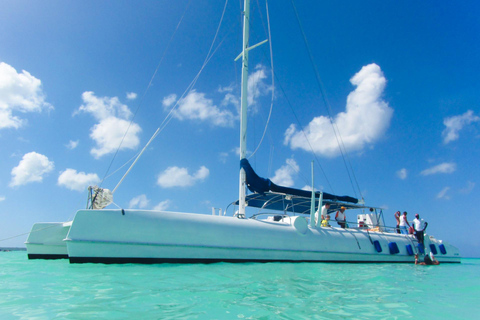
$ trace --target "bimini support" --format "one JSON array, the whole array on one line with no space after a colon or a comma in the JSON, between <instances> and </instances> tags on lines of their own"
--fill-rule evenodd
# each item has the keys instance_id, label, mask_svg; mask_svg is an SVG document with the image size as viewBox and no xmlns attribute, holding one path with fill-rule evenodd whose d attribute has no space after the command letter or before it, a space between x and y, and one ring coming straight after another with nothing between
<instances>
[{"instance_id":1,"label":"bimini support","mask_svg":"<svg viewBox=\"0 0 480 320\"><path fill-rule=\"evenodd\" d=\"M315 199L314 180L314 163L313 160L311 164L312 184L311 188L312 188L311 194L311 198L310 217L310 226L313 227L315 226Z\"/></svg>"}]
</instances>

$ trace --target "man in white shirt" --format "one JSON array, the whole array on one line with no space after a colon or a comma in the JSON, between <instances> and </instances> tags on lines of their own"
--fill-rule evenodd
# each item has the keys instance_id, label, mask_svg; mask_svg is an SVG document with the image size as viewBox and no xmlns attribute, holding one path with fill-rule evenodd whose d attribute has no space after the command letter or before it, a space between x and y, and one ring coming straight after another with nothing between
<instances>
[{"instance_id":1,"label":"man in white shirt","mask_svg":"<svg viewBox=\"0 0 480 320\"><path fill-rule=\"evenodd\" d=\"M416 237L419 243L423 244L424 242L424 231L428 223L426 222L422 219L420 221L419 217L419 213L415 214L415 218L413 221L413 226L416 233Z\"/></svg>"},{"instance_id":2,"label":"man in white shirt","mask_svg":"<svg viewBox=\"0 0 480 320\"><path fill-rule=\"evenodd\" d=\"M330 208L330 203L326 203L321 209L321 218L320 222L322 222L326 217ZM318 219L319 211L318 209L315 213L315 220L317 226L319 224Z\"/></svg>"},{"instance_id":3,"label":"man in white shirt","mask_svg":"<svg viewBox=\"0 0 480 320\"><path fill-rule=\"evenodd\" d=\"M345 212L344 214L346 208L342 206L339 211L337 211L335 218L335 219L342 229L346 227L346 217Z\"/></svg>"}]
</instances>

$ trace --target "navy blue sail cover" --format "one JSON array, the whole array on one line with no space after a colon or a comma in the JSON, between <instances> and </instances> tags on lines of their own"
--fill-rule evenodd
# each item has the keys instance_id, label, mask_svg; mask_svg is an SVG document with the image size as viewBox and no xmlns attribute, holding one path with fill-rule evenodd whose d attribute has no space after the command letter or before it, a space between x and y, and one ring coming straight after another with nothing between
<instances>
[{"instance_id":1,"label":"navy blue sail cover","mask_svg":"<svg viewBox=\"0 0 480 320\"><path fill-rule=\"evenodd\" d=\"M246 181L248 189L252 192L263 194L270 191L274 192L287 194L304 197L308 198L311 197L311 191L279 186L274 183L269 179L266 179L258 176L253 169L247 159L241 159L240 162L240 167L244 169L246 173ZM338 196L323 192L323 199L325 200L340 201L354 203L358 203L358 199L348 196ZM319 198L319 192L316 192L316 198Z\"/></svg>"}]
</instances>

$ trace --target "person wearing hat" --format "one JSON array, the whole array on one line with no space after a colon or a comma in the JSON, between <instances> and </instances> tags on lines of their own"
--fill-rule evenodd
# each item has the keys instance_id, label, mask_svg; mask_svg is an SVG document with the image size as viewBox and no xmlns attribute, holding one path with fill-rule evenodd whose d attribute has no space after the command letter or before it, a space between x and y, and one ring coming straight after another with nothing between
<instances>
[{"instance_id":1,"label":"person wearing hat","mask_svg":"<svg viewBox=\"0 0 480 320\"><path fill-rule=\"evenodd\" d=\"M335 219L340 226L341 228L345 228L346 222L346 216L344 212L346 208L342 206L339 211L337 211L335 218Z\"/></svg>"},{"instance_id":2,"label":"person wearing hat","mask_svg":"<svg viewBox=\"0 0 480 320\"><path fill-rule=\"evenodd\" d=\"M424 221L425 220L419 218L419 213L415 214L415 218L413 221L413 225L415 232L416 237L419 243L424 244L424 232L428 224L428 223Z\"/></svg>"}]
</instances>

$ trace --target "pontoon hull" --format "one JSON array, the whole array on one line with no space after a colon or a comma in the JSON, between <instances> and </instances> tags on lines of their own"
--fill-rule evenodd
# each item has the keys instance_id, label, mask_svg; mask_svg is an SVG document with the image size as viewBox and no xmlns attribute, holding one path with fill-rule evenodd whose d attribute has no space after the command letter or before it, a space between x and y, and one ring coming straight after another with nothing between
<instances>
[{"instance_id":1,"label":"pontoon hull","mask_svg":"<svg viewBox=\"0 0 480 320\"><path fill-rule=\"evenodd\" d=\"M71 221L69 222L39 223L34 224L26 242L25 242L29 259L63 259L68 258L67 247L64 241L67 235L71 225Z\"/></svg>"},{"instance_id":2,"label":"pontoon hull","mask_svg":"<svg viewBox=\"0 0 480 320\"><path fill-rule=\"evenodd\" d=\"M411 236L354 229L328 228L317 228L308 226L305 218L298 216L285 218L279 222L250 219L238 219L233 217L167 212L128 210L79 210L76 215L66 240L70 262L75 263L95 262L104 263L192 263L231 262L271 262L275 261L294 262L363 262L414 263L413 255L408 255L406 245L410 244L416 251L417 241ZM457 248L445 243L446 254L437 253L436 258L442 262L461 262ZM387 244L391 242L396 242L400 252L392 255ZM378 253L373 243L377 239L383 251ZM438 240L426 239L427 251L430 240L438 245Z\"/></svg>"}]
</instances>

